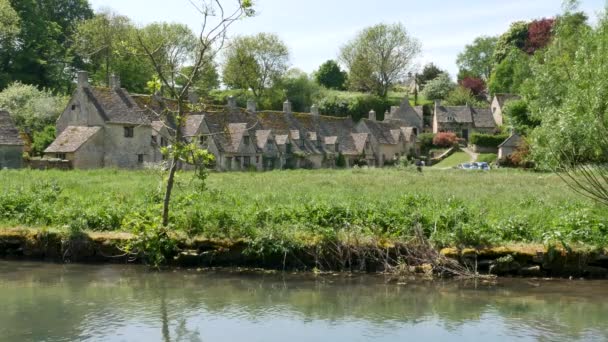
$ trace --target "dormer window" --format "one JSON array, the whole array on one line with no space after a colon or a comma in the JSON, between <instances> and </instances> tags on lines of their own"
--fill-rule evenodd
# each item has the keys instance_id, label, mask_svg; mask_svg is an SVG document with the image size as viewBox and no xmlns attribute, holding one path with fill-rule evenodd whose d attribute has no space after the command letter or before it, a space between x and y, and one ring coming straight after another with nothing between
<instances>
[{"instance_id":1,"label":"dormer window","mask_svg":"<svg viewBox=\"0 0 608 342\"><path fill-rule=\"evenodd\" d=\"M243 139L244 146L245 145L247 146L250 145L250 138L249 136L244 136Z\"/></svg>"},{"instance_id":2,"label":"dormer window","mask_svg":"<svg viewBox=\"0 0 608 342\"><path fill-rule=\"evenodd\" d=\"M199 144L202 145L206 145L207 143L207 136L200 136L199 139Z\"/></svg>"},{"instance_id":3,"label":"dormer window","mask_svg":"<svg viewBox=\"0 0 608 342\"><path fill-rule=\"evenodd\" d=\"M74 104L71 105L71 109L72 111L76 110L76 105Z\"/></svg>"},{"instance_id":4,"label":"dormer window","mask_svg":"<svg viewBox=\"0 0 608 342\"><path fill-rule=\"evenodd\" d=\"M339 143L336 142L335 145L335 152L339 152Z\"/></svg>"},{"instance_id":5,"label":"dormer window","mask_svg":"<svg viewBox=\"0 0 608 342\"><path fill-rule=\"evenodd\" d=\"M156 146L157 144L157 137L153 135L152 137L151 135L151 144L152 146Z\"/></svg>"},{"instance_id":6,"label":"dormer window","mask_svg":"<svg viewBox=\"0 0 608 342\"><path fill-rule=\"evenodd\" d=\"M124 137L127 138L133 138L134 136L134 127L132 126L124 126Z\"/></svg>"}]
</instances>

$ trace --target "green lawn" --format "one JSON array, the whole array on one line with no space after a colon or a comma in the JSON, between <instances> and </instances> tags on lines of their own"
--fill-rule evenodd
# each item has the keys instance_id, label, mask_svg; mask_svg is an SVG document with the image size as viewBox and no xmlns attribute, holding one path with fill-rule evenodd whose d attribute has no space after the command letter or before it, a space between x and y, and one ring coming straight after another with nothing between
<instances>
[{"instance_id":1,"label":"green lawn","mask_svg":"<svg viewBox=\"0 0 608 342\"><path fill-rule=\"evenodd\" d=\"M604 208L572 192L556 175L509 170L494 170L490 172L462 172L458 170L435 170L429 167L421 175L415 171L390 169L324 170L309 171L303 170L260 173L211 173L206 190L202 192L192 184L190 174L180 174L172 204L172 227L187 234L229 239L246 238L260 243L293 245L297 243L351 237L397 240L409 239L414 226L419 225L437 245L460 245L497 244L507 241L530 242L545 242L552 239L602 245L608 240L608 224ZM151 171L128 171L108 170L60 172L56 171L21 170L17 171L0 171L0 226L56 227L73 231L83 230L104 231L112 230L129 231L136 221L154 222L160 214L162 195L160 187L161 176Z\"/></svg>"},{"instance_id":2,"label":"green lawn","mask_svg":"<svg viewBox=\"0 0 608 342\"><path fill-rule=\"evenodd\" d=\"M463 152L455 152L450 156L439 163L435 165L432 166L435 168L452 168L458 166L459 164L471 162L471 158L467 153Z\"/></svg>"}]
</instances>

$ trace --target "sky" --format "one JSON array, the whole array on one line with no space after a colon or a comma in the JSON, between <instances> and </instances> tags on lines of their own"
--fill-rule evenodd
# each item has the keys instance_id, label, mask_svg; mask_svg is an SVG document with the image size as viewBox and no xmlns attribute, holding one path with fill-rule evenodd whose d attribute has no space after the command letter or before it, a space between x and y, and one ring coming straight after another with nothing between
<instances>
[{"instance_id":1,"label":"sky","mask_svg":"<svg viewBox=\"0 0 608 342\"><path fill-rule=\"evenodd\" d=\"M242 20L230 27L229 35L246 35L261 32L275 33L289 46L291 66L311 73L328 59L336 59L342 46L364 28L380 23L403 23L409 34L421 41L422 52L416 63L421 67L430 61L455 76L457 72L456 59L465 46L481 35L498 35L506 31L512 22L554 16L561 12L561 0L386 0L254 0L257 13L255 17ZM201 28L201 17L188 0L89 0L95 10L109 8L132 19L138 26L157 21L177 22L187 24L196 32ZM604 0L580 0L580 9L587 12L593 23L606 4ZM223 0L222 3L228 3L232 0ZM201 0L192 0L195 4Z\"/></svg>"}]
</instances>

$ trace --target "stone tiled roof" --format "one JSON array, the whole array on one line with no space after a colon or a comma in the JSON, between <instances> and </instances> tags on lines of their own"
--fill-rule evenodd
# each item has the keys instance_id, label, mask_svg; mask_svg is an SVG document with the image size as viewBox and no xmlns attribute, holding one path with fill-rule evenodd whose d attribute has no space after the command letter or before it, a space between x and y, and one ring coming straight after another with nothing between
<instances>
[{"instance_id":1,"label":"stone tiled roof","mask_svg":"<svg viewBox=\"0 0 608 342\"><path fill-rule=\"evenodd\" d=\"M139 125L151 124L151 121L148 115L133 99L127 91L123 89L114 89L98 87L85 87L83 90L88 99L91 101L104 120L108 122L128 124Z\"/></svg>"},{"instance_id":2,"label":"stone tiled roof","mask_svg":"<svg viewBox=\"0 0 608 342\"><path fill-rule=\"evenodd\" d=\"M259 149L264 149L268 142L270 136L271 138L271 130L257 130L255 131L256 141L257 145Z\"/></svg>"},{"instance_id":3,"label":"stone tiled roof","mask_svg":"<svg viewBox=\"0 0 608 342\"><path fill-rule=\"evenodd\" d=\"M518 147L522 139L518 134L514 133L515 134L512 134L502 143L498 146L499 148L504 147L514 147L512 148Z\"/></svg>"},{"instance_id":4,"label":"stone tiled roof","mask_svg":"<svg viewBox=\"0 0 608 342\"><path fill-rule=\"evenodd\" d=\"M385 121L395 120L403 123L409 127L413 127L422 128L423 123L422 106L417 110L409 104L409 98L405 98L402 102L400 106L391 107L391 111L387 118L385 118Z\"/></svg>"},{"instance_id":5,"label":"stone tiled roof","mask_svg":"<svg viewBox=\"0 0 608 342\"><path fill-rule=\"evenodd\" d=\"M82 126L68 126L55 140L45 151L45 153L68 153L75 152L85 143L101 130L101 127L97 126L90 127Z\"/></svg>"},{"instance_id":6,"label":"stone tiled roof","mask_svg":"<svg viewBox=\"0 0 608 342\"><path fill-rule=\"evenodd\" d=\"M518 100L522 98L518 95L512 94L495 94L496 98L500 107L503 108L506 103L507 102L513 100Z\"/></svg>"},{"instance_id":7,"label":"stone tiled roof","mask_svg":"<svg viewBox=\"0 0 608 342\"><path fill-rule=\"evenodd\" d=\"M327 136L325 137L324 138L324 143L327 145L335 145L337 143L338 139L338 137L336 136Z\"/></svg>"},{"instance_id":8,"label":"stone tiled roof","mask_svg":"<svg viewBox=\"0 0 608 342\"><path fill-rule=\"evenodd\" d=\"M199 131L199 129L204 119L204 115L196 114L191 114L193 115L188 115L184 124L184 126L182 130L184 138L185 137L192 137L196 136Z\"/></svg>"},{"instance_id":9,"label":"stone tiled roof","mask_svg":"<svg viewBox=\"0 0 608 342\"><path fill-rule=\"evenodd\" d=\"M387 144L394 145L399 143L398 138L399 136L396 131L400 130L400 126L393 122L375 121L373 120L363 119L363 122L369 130L373 136L377 139L378 143L383 144Z\"/></svg>"},{"instance_id":10,"label":"stone tiled roof","mask_svg":"<svg viewBox=\"0 0 608 342\"><path fill-rule=\"evenodd\" d=\"M164 122L160 121L152 121L151 124L153 130L153 134L158 133L162 132L161 131L165 126Z\"/></svg>"},{"instance_id":11,"label":"stone tiled roof","mask_svg":"<svg viewBox=\"0 0 608 342\"><path fill-rule=\"evenodd\" d=\"M18 131L10 115L7 111L0 111L0 145L22 146L24 143L20 136Z\"/></svg>"},{"instance_id":12,"label":"stone tiled roof","mask_svg":"<svg viewBox=\"0 0 608 342\"><path fill-rule=\"evenodd\" d=\"M275 135L275 141L277 145L286 145L289 139L288 135Z\"/></svg>"},{"instance_id":13,"label":"stone tiled roof","mask_svg":"<svg viewBox=\"0 0 608 342\"><path fill-rule=\"evenodd\" d=\"M224 152L237 153L242 139L246 131L255 131L263 128L255 114L239 110L226 110L219 112L206 112L204 120L219 150Z\"/></svg>"},{"instance_id":14,"label":"stone tiled roof","mask_svg":"<svg viewBox=\"0 0 608 342\"><path fill-rule=\"evenodd\" d=\"M359 154L363 153L365 151L365 147L369 134L367 133L351 133L355 147L356 152Z\"/></svg>"},{"instance_id":15,"label":"stone tiled roof","mask_svg":"<svg viewBox=\"0 0 608 342\"><path fill-rule=\"evenodd\" d=\"M490 109L482 108L471 108L473 118L474 126L478 128L496 128L496 123Z\"/></svg>"}]
</instances>

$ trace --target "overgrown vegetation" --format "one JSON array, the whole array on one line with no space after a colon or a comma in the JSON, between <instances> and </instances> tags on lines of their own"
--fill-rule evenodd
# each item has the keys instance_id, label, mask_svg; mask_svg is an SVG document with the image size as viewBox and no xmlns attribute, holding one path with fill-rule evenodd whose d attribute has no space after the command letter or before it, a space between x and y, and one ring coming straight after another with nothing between
<instances>
[{"instance_id":1,"label":"overgrown vegetation","mask_svg":"<svg viewBox=\"0 0 608 342\"><path fill-rule=\"evenodd\" d=\"M388 243L408 240L413 237L415 225L419 225L427 238L437 246L462 246L495 245L510 242L526 242L541 243L557 239L567 244L608 245L608 221L605 210L591 201L568 190L557 175L529 173L511 170L497 170L490 172L436 171L428 169L421 175L415 171L384 169L357 169L337 171L280 171L265 173L241 173L211 174L207 181L207 191L202 192L190 184L190 174L183 174L176 184L169 229L191 237L197 235L212 238L233 240L244 239L251 242L251 253L265 254L346 239L360 243L372 241ZM60 227L75 232L84 230L103 231L138 231L145 238L149 226L158 227L158 210L163 198L158 175L149 171L132 172L107 170L63 172L62 171L1 171L0 226ZM170 247L154 238L142 242L162 248Z\"/></svg>"},{"instance_id":2,"label":"overgrown vegetation","mask_svg":"<svg viewBox=\"0 0 608 342\"><path fill-rule=\"evenodd\" d=\"M496 148L508 138L508 135L497 135L485 134L475 133L471 135L470 140L469 139L470 144L483 147Z\"/></svg>"}]
</instances>

